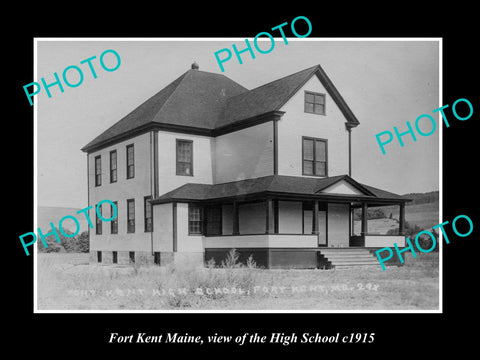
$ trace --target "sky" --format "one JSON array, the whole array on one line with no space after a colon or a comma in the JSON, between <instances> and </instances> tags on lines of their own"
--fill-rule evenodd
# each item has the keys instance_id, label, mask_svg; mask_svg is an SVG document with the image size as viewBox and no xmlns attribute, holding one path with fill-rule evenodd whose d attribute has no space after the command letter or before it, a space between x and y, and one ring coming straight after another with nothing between
<instances>
[{"instance_id":1,"label":"sky","mask_svg":"<svg viewBox=\"0 0 480 360\"><path fill-rule=\"evenodd\" d=\"M439 141L441 130L439 115L431 112L439 107L440 71L439 42L435 39L405 39L400 41L386 38L375 41L371 39L356 40L311 38L288 38L288 45L279 37L269 54L257 54L253 60L247 52L242 55L243 65L234 57L224 64L224 75L250 89L318 64L323 68L360 122L359 126L352 131L352 177L359 182L400 194L439 190ZM57 86L50 87L51 99L44 90L34 97L36 115L37 205L82 208L87 206L86 154L80 150L83 146L185 72L196 62L203 71L222 73L213 53L224 48L232 49L232 43L239 49L245 48L244 38L218 39L169 39L143 40L132 38L120 40L104 39L47 39L37 38L35 81L40 82L43 77L48 84L54 82L54 71L61 77L64 69L72 65L81 67L84 77L83 82L76 88L65 86L63 94ZM395 125L400 132L407 131L406 120L414 127L415 121L422 114L432 115L436 119L437 129L431 136L418 136L415 143L409 135L403 137L405 146L401 147L396 139L385 147L386 155L382 153L374 135L384 131L392 131ZM109 72L103 70L99 62L100 54L109 49L115 50L121 58L121 64L116 71ZM79 62L96 55L92 63L98 76L94 79L87 65ZM116 62L112 54L107 54L104 59L107 67L113 67ZM73 84L79 80L74 70L69 70L68 78ZM418 124L423 132L429 132L432 125L423 121ZM268 49L270 43L260 44L262 49ZM26 106L30 104L25 96Z\"/></svg>"}]
</instances>

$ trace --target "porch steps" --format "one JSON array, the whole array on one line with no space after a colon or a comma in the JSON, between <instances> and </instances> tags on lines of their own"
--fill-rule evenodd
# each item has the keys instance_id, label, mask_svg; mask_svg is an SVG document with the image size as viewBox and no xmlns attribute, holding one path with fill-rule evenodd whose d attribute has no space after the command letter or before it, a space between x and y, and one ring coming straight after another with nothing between
<instances>
[{"instance_id":1,"label":"porch steps","mask_svg":"<svg viewBox=\"0 0 480 360\"><path fill-rule=\"evenodd\" d=\"M319 251L319 267L329 269L335 268L337 269L358 266L379 266L378 260L368 249L336 248L327 248Z\"/></svg>"}]
</instances>

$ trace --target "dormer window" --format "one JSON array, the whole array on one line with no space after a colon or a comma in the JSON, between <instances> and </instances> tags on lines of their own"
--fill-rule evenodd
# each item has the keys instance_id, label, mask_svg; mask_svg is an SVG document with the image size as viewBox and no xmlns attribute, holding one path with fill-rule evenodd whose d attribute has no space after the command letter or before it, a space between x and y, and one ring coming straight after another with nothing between
<instances>
[{"instance_id":1,"label":"dormer window","mask_svg":"<svg viewBox=\"0 0 480 360\"><path fill-rule=\"evenodd\" d=\"M317 93L306 91L305 92L305 104L304 111L307 113L325 115L325 94Z\"/></svg>"}]
</instances>

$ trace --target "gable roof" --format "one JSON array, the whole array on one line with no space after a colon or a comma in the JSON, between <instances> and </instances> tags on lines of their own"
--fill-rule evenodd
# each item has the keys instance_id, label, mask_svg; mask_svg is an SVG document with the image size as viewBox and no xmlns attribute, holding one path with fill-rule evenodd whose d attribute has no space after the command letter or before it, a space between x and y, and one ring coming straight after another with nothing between
<instances>
[{"instance_id":1,"label":"gable roof","mask_svg":"<svg viewBox=\"0 0 480 360\"><path fill-rule=\"evenodd\" d=\"M231 127L266 114L279 114L280 109L312 76L316 76L321 82L344 115L348 124L353 127L360 123L319 64L266 84L251 90L247 89L224 75L207 72L194 69L189 70L136 108L81 149L85 151L89 151L120 139L124 136L139 131L146 131L152 128L182 130L184 133L188 129L207 135L214 136L226 128Z\"/></svg>"},{"instance_id":2,"label":"gable roof","mask_svg":"<svg viewBox=\"0 0 480 360\"><path fill-rule=\"evenodd\" d=\"M324 178L322 182L316 191L316 193L320 193L324 190L337 183L341 181L344 181L348 183L361 192L366 195L375 196L375 194L365 186L359 183L349 176L345 175L341 175L341 176L330 177L328 178Z\"/></svg>"},{"instance_id":3,"label":"gable roof","mask_svg":"<svg viewBox=\"0 0 480 360\"><path fill-rule=\"evenodd\" d=\"M310 199L319 198L331 199L333 198L349 200L354 199L369 199L374 202L377 201L390 201L396 203L402 203L410 200L400 195L358 183L353 179L347 175L342 175L324 178L298 177L294 176L272 175L262 177L212 185L207 184L189 183L183 185L153 200L152 203L164 203L176 201L207 201L222 200L245 197L262 194L266 195L279 194L286 196L294 196L305 197ZM320 191L337 182L342 180L347 181L361 191L362 194L351 195L326 193Z\"/></svg>"},{"instance_id":4,"label":"gable roof","mask_svg":"<svg viewBox=\"0 0 480 360\"><path fill-rule=\"evenodd\" d=\"M260 115L266 113L279 110L286 102L289 99L312 77L317 69L317 65L266 84L228 99L227 102L224 116L216 123L217 127L221 127L239 121Z\"/></svg>"},{"instance_id":5,"label":"gable roof","mask_svg":"<svg viewBox=\"0 0 480 360\"><path fill-rule=\"evenodd\" d=\"M312 76L316 75L342 112L349 123L353 126L357 126L359 122L327 75L320 65L316 65L253 89L235 96L227 100L227 105L225 111L225 116L216 123L217 128L222 126L270 112L279 110Z\"/></svg>"}]
</instances>

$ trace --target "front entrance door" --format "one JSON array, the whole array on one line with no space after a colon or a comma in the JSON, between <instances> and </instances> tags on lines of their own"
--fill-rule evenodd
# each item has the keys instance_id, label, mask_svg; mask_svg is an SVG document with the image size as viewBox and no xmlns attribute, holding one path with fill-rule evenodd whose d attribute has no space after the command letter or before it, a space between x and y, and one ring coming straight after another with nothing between
<instances>
[{"instance_id":1,"label":"front entrance door","mask_svg":"<svg viewBox=\"0 0 480 360\"><path fill-rule=\"evenodd\" d=\"M350 204L330 203L328 205L328 217L327 221L328 235L328 247L349 247L350 227Z\"/></svg>"},{"instance_id":2,"label":"front entrance door","mask_svg":"<svg viewBox=\"0 0 480 360\"><path fill-rule=\"evenodd\" d=\"M327 203L318 203L319 208L318 215L318 246L327 246ZM313 234L313 203L303 203L303 234Z\"/></svg>"}]
</instances>

